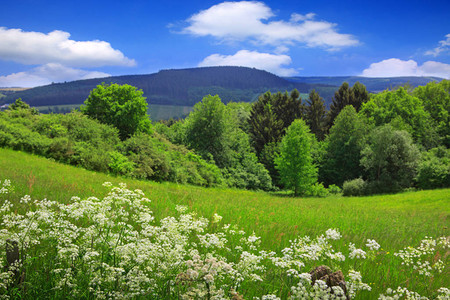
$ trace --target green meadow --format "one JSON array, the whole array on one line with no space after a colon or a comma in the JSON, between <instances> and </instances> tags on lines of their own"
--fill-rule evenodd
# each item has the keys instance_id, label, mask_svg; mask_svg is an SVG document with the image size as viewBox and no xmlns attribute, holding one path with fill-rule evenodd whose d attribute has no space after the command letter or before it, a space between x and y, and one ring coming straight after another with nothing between
<instances>
[{"instance_id":1,"label":"green meadow","mask_svg":"<svg viewBox=\"0 0 450 300\"><path fill-rule=\"evenodd\" d=\"M290 240L307 235L313 237L321 235L329 228L337 228L343 236L335 245L345 248L350 242L362 246L368 238L376 240L381 246L375 258L355 263L349 260L342 267L344 273L350 269L355 268L362 273L363 281L372 286L372 292L363 292L360 299L375 299L388 288L405 287L422 295L431 297L439 287L449 287L448 260L449 252L435 254L445 262L444 272L431 277L424 277L412 271L411 267L402 266L400 260L393 253L408 246L417 247L425 237L448 237L450 222L450 189L406 192L394 195L382 195L363 197L353 197L331 196L324 198L295 198L289 195L278 193L255 192L231 189L205 188L169 183L159 183L116 177L54 162L50 160L32 155L6 149L0 149L0 179L11 179L14 190L8 197L10 201L17 203L23 195L28 194L34 199L48 199L67 204L72 196L84 198L91 196L102 197L107 193L107 188L101 184L108 181L117 184L124 181L130 189L141 189L151 201L151 207L156 220L174 214L176 205L187 205L189 210L209 219L216 213L224 218L221 222L234 224L248 233L254 233L262 238L261 248L278 252L288 246ZM273 286L274 294L280 288L276 282Z\"/></svg>"}]
</instances>

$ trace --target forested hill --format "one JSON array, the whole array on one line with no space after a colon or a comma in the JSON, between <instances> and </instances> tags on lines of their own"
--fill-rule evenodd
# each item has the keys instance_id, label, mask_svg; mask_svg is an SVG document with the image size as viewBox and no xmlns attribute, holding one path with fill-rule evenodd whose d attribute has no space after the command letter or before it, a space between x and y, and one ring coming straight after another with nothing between
<instances>
[{"instance_id":1,"label":"forested hill","mask_svg":"<svg viewBox=\"0 0 450 300\"><path fill-rule=\"evenodd\" d=\"M185 69L163 70L155 74L116 76L53 84L20 91L15 91L0 98L0 104L11 103L20 98L33 106L53 106L69 104L83 104L92 89L103 82L108 83L129 84L143 90L149 104L156 104L182 106L192 106L208 94L214 95L218 94L224 103L232 101L252 102L261 94L269 90L273 92L291 90L296 88L302 93L309 93L313 88L323 97L328 107L335 92L343 82L348 82L351 86L357 81L363 83L369 92L378 92L390 88L402 85L409 84L413 87L424 85L433 80L438 81L443 79L432 77L410 77L372 78L352 76L326 77L296 77L282 78L268 72L251 68L227 66L221 67L209 67Z\"/></svg>"},{"instance_id":2,"label":"forested hill","mask_svg":"<svg viewBox=\"0 0 450 300\"><path fill-rule=\"evenodd\" d=\"M154 74L144 75L137 75L117 76L95 79L82 80L64 83L58 83L34 88L12 94L0 100L4 103L9 103L20 97L26 102L33 106L73 104L80 104L84 102L92 89L103 82L108 83L129 84L142 89L147 100L151 104L179 105L192 106L206 95L211 94L218 94L225 103L232 100L249 102L256 99L258 95L268 90L277 91L291 90L297 88L300 92L307 93L311 88L323 86L319 84L308 84L296 82L292 82L265 71L243 67L206 67L201 68L170 70L164 70Z\"/></svg>"},{"instance_id":3,"label":"forested hill","mask_svg":"<svg viewBox=\"0 0 450 300\"><path fill-rule=\"evenodd\" d=\"M433 77L379 77L375 78L355 76L336 76L332 77L322 76L316 76L314 77L286 77L286 79L292 82L299 82L311 84L321 84L335 86L340 86L343 82L347 82L351 86L358 82L362 83L366 86L367 90L373 93L380 92L387 89L391 89L395 87L401 86L408 84L412 87L422 86L432 81L441 81L443 78Z\"/></svg>"}]
</instances>

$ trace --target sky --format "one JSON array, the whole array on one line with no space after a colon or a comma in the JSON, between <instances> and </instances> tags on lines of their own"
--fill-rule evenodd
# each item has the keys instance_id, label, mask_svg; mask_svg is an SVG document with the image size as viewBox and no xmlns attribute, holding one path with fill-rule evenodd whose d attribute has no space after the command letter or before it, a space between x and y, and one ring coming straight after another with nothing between
<instances>
[{"instance_id":1,"label":"sky","mask_svg":"<svg viewBox=\"0 0 450 300\"><path fill-rule=\"evenodd\" d=\"M408 76L434 76L450 79L450 1L381 0L371 1L280 0L276 1L230 1L180 0L148 1L82 0L74 1L2 0L0 12L0 87L31 87L59 82L119 75L156 73L160 70L225 65L247 66L265 70L281 76L356 76L379 77Z\"/></svg>"}]
</instances>

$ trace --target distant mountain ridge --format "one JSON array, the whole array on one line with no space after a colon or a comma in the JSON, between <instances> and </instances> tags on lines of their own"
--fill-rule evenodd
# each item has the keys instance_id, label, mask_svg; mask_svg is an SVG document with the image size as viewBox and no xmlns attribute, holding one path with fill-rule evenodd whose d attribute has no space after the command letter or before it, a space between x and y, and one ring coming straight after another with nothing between
<instances>
[{"instance_id":1,"label":"distant mountain ridge","mask_svg":"<svg viewBox=\"0 0 450 300\"><path fill-rule=\"evenodd\" d=\"M4 103L12 102L18 97L33 106L73 104L83 104L92 89L103 82L108 83L129 84L143 90L145 96L150 104L192 106L208 94L219 94L224 102L235 101L249 102L256 99L258 95L268 90L276 91L281 90L291 90L295 88L302 92L307 93L311 88L323 86L319 84L308 84L297 82L292 82L265 71L243 67L206 67L202 68L168 70L163 70L157 73L145 75L135 75L117 76L60 83L37 87L12 94L2 99Z\"/></svg>"},{"instance_id":2,"label":"distant mountain ridge","mask_svg":"<svg viewBox=\"0 0 450 300\"><path fill-rule=\"evenodd\" d=\"M192 106L208 94L218 94L225 103L232 101L250 102L256 100L259 95L269 90L273 92L282 91L289 91L295 88L302 93L307 93L315 88L323 98L328 106L336 90L345 81L352 85L357 81L363 83L370 92L377 92L407 83L414 87L420 85L424 85L433 80L438 81L443 79L434 77L410 77L372 78L353 76L323 77L280 77L266 71L243 67L221 66L184 69L163 70L153 74L114 76L110 77L75 81L63 83L57 83L9 93L0 98L0 104L14 102L18 97L33 106L40 106L77 105L83 104L92 89L103 82L108 83L129 84L143 90L149 104L180 106Z\"/></svg>"},{"instance_id":3,"label":"distant mountain ridge","mask_svg":"<svg viewBox=\"0 0 450 300\"><path fill-rule=\"evenodd\" d=\"M372 77L350 76L336 76L332 77L328 76L314 76L310 77L285 77L286 80L293 82L299 82L311 84L322 84L336 86L340 86L343 82L347 82L352 87L357 81L365 85L368 91L374 93L400 86L407 84L411 85L413 87L424 85L432 81L440 81L444 78L432 77L415 77L411 76L397 77Z\"/></svg>"}]
</instances>

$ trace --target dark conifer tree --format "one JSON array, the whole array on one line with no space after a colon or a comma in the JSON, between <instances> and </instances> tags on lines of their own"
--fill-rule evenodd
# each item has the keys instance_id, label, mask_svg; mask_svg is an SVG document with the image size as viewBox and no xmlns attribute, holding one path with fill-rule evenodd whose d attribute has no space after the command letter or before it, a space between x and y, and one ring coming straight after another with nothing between
<instances>
[{"instance_id":1,"label":"dark conifer tree","mask_svg":"<svg viewBox=\"0 0 450 300\"><path fill-rule=\"evenodd\" d=\"M355 108L358 113L360 109L362 105L362 104L368 102L369 98L369 94L364 84L362 84L358 82L356 82L351 89L353 97L351 103Z\"/></svg>"},{"instance_id":2,"label":"dark conifer tree","mask_svg":"<svg viewBox=\"0 0 450 300\"><path fill-rule=\"evenodd\" d=\"M307 101L307 105L305 109L305 118L308 125L310 126L311 132L315 134L318 140L323 140L325 135L326 129L326 118L325 120L326 113L326 109L324 101L322 97L314 90L312 90L309 95L309 99Z\"/></svg>"}]
</instances>

